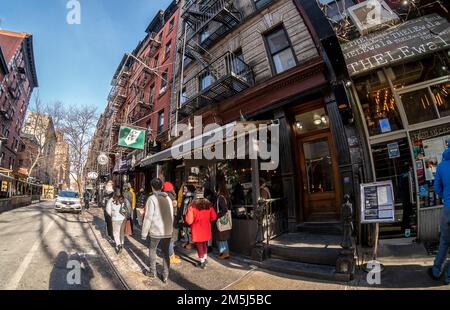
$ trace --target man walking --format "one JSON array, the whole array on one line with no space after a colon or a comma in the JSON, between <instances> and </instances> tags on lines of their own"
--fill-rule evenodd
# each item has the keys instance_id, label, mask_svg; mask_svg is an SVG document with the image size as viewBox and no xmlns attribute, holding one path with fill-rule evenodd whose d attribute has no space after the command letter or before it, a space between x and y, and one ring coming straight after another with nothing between
<instances>
[{"instance_id":1,"label":"man walking","mask_svg":"<svg viewBox=\"0 0 450 310\"><path fill-rule=\"evenodd\" d=\"M161 250L163 258L163 271L162 280L165 284L168 279L170 264L169 248L173 231L173 213L172 202L168 195L162 191L163 183L159 178L156 178L151 181L151 185L153 193L147 200L145 207L145 213L142 230L142 239L146 241L148 234L150 237L150 242L149 255L150 261L149 272L144 273L151 278L156 278L156 252L159 244L161 243Z\"/></svg>"},{"instance_id":2,"label":"man walking","mask_svg":"<svg viewBox=\"0 0 450 310\"><path fill-rule=\"evenodd\" d=\"M444 200L444 207L441 220L440 229L440 241L439 250L434 262L433 267L429 269L429 273L432 278L437 280L441 277L442 269L445 263L450 246L450 138L448 141L448 147L443 154L443 161L438 165L435 176L434 187L435 193ZM446 285L450 284L450 266L448 266L446 271L444 271L444 282Z\"/></svg>"}]
</instances>

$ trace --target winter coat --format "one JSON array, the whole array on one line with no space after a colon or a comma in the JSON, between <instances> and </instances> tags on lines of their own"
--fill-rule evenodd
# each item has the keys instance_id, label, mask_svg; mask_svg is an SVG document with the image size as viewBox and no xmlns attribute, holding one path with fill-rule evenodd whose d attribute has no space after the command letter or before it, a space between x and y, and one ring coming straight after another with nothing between
<instances>
[{"instance_id":1,"label":"winter coat","mask_svg":"<svg viewBox=\"0 0 450 310\"><path fill-rule=\"evenodd\" d=\"M444 202L444 208L450 208L450 146L443 154L443 161L438 165L435 176L434 185L434 189L436 193L439 197L443 198Z\"/></svg>"},{"instance_id":2,"label":"winter coat","mask_svg":"<svg viewBox=\"0 0 450 310\"><path fill-rule=\"evenodd\" d=\"M129 208L128 203L125 199L124 201L121 205L121 203L114 203L113 198L110 198L107 203L106 208L106 210L107 214L111 216L113 222L114 221L123 221L126 219L125 218L120 212L120 211L122 204L126 204Z\"/></svg>"},{"instance_id":3,"label":"winter coat","mask_svg":"<svg viewBox=\"0 0 450 310\"><path fill-rule=\"evenodd\" d=\"M193 203L188 209L186 216L186 223L191 225L191 234L193 242L204 242L208 241L212 239L211 222L216 221L217 215L212 205L208 208L203 210L198 209Z\"/></svg>"},{"instance_id":4,"label":"winter coat","mask_svg":"<svg viewBox=\"0 0 450 310\"><path fill-rule=\"evenodd\" d=\"M141 235L142 239L146 239L149 234L151 238L163 239L161 238L171 238L173 231L173 211L172 202L166 193L160 192L154 192L147 200L145 208L145 213L143 222L142 233Z\"/></svg>"},{"instance_id":5,"label":"winter coat","mask_svg":"<svg viewBox=\"0 0 450 310\"><path fill-rule=\"evenodd\" d=\"M218 219L225 215L228 211L229 210L228 203L225 197L221 195L217 197L216 201L215 206L217 213L217 219ZM220 232L217 228L217 222L218 221L214 222L213 227L214 237L215 241L226 241L230 239L231 237L231 230Z\"/></svg>"}]
</instances>

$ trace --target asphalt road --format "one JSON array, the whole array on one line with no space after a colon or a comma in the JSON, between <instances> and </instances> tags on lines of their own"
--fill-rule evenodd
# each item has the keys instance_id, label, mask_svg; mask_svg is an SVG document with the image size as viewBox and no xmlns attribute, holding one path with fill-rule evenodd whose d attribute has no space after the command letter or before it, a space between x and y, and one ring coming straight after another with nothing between
<instances>
[{"instance_id":1,"label":"asphalt road","mask_svg":"<svg viewBox=\"0 0 450 310\"><path fill-rule=\"evenodd\" d=\"M0 289L79 290L93 289L98 290L124 288L101 251L89 226L83 219L81 215L68 213L58 213L53 210L53 202L48 201L38 204L13 210L0 214Z\"/></svg>"}]
</instances>

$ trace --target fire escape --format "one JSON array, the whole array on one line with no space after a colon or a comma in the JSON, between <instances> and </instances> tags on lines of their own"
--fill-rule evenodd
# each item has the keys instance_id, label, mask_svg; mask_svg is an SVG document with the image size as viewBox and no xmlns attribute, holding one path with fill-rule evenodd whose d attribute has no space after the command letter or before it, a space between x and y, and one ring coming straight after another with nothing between
<instances>
[{"instance_id":1,"label":"fire escape","mask_svg":"<svg viewBox=\"0 0 450 310\"><path fill-rule=\"evenodd\" d=\"M203 69L191 79L184 81L179 111L182 116L187 116L203 107L220 102L240 92L254 84L254 80L252 68L244 62L242 55L235 54L230 51L218 57L208 51L217 41L221 40L224 36L241 23L243 15L235 8L232 0L208 0L204 1L194 0L189 0L184 4L182 16L186 29L186 42L182 42L181 47L184 52L184 56L192 61L195 60L202 65Z\"/></svg>"}]
</instances>

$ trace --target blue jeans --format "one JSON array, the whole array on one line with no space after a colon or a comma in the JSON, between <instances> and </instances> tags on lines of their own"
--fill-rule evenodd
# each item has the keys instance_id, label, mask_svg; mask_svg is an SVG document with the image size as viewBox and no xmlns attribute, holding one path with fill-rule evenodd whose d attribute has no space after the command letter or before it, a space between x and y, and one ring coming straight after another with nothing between
<instances>
[{"instance_id":1,"label":"blue jeans","mask_svg":"<svg viewBox=\"0 0 450 310\"><path fill-rule=\"evenodd\" d=\"M229 251L228 242L226 241L217 241L217 246L220 253L230 252Z\"/></svg>"},{"instance_id":2,"label":"blue jeans","mask_svg":"<svg viewBox=\"0 0 450 310\"><path fill-rule=\"evenodd\" d=\"M439 250L434 262L433 271L434 276L439 277L441 274L442 268L445 263L450 246L450 208L443 208L443 212L440 225L441 233L440 239ZM445 281L450 283L450 264L445 273Z\"/></svg>"}]
</instances>

